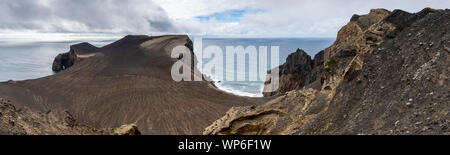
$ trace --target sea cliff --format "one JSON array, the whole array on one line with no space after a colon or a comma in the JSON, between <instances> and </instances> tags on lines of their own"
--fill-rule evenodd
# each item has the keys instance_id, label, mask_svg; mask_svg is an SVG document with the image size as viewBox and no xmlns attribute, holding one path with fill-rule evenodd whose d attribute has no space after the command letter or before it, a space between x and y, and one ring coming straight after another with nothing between
<instances>
[{"instance_id":1,"label":"sea cliff","mask_svg":"<svg viewBox=\"0 0 450 155\"><path fill-rule=\"evenodd\" d=\"M348 24L341 29L334 44L324 50L324 56L323 71L320 77L320 87L310 87L307 83L312 81L311 76L310 58L298 51L284 64L281 68L294 64L298 68L281 73L280 90L273 94L267 94L266 96L275 95L279 97L263 105L232 108L221 118L205 129L204 134L281 134L285 135L298 134L441 134L450 134L449 123L449 83L448 79L450 64L450 10L436 10L427 8L417 13L410 13L400 10L388 11L384 9L375 9L366 15L354 15ZM285 75L290 80L282 80Z\"/></svg>"}]
</instances>

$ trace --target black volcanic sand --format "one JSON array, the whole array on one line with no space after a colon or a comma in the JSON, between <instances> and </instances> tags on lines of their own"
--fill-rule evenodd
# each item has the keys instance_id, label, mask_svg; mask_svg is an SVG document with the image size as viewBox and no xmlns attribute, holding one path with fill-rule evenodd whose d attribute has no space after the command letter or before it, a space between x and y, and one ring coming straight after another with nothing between
<instances>
[{"instance_id":1,"label":"black volcanic sand","mask_svg":"<svg viewBox=\"0 0 450 155\"><path fill-rule=\"evenodd\" d=\"M0 96L10 100L18 107L25 106L45 112L56 110L67 110L78 120L92 126L99 128L117 127L123 124L136 123L143 134L201 134L205 127L225 114L225 112L233 106L253 105L265 102L268 98L251 98L234 96L216 89L207 81L195 82L174 82L171 77L171 66L178 60L170 58L172 48L179 45L184 45L191 40L185 35L179 36L163 36L159 37L139 36L128 36L116 42L101 48L95 55L77 62L70 68L54 75L38 79L14 82L14 81L0 83Z\"/></svg>"}]
</instances>

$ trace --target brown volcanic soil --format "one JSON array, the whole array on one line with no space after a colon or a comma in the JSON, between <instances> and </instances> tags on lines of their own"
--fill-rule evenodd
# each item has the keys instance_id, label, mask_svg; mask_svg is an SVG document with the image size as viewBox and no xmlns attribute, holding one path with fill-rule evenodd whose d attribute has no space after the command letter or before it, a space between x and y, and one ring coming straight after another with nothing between
<instances>
[{"instance_id":1,"label":"brown volcanic soil","mask_svg":"<svg viewBox=\"0 0 450 155\"><path fill-rule=\"evenodd\" d=\"M225 112L233 106L264 103L266 99L255 99L235 96L213 88L209 82L176 82L172 80L170 71L173 63L178 60L169 57L172 48L179 45L184 45L190 41L186 35L175 36L150 37L146 36L128 36L116 42L102 48L93 56L78 62L73 66L57 74L39 79L15 82L0 83L0 96L10 100L17 106L25 106L45 112L54 109L67 110L78 120L97 128L117 127L123 124L136 123L143 134L200 134L206 126L225 114Z\"/></svg>"}]
</instances>

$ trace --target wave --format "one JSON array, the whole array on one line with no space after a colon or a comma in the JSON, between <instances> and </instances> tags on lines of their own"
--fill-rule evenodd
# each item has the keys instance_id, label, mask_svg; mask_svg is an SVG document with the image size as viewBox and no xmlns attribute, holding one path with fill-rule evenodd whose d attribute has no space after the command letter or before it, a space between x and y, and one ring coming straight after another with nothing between
<instances>
[{"instance_id":1,"label":"wave","mask_svg":"<svg viewBox=\"0 0 450 155\"><path fill-rule=\"evenodd\" d=\"M214 85L219 89L228 93L229 93L240 96L251 97L263 97L263 94L262 93L258 93L258 94L246 92L232 88L231 86L227 86L220 83L214 81Z\"/></svg>"},{"instance_id":2,"label":"wave","mask_svg":"<svg viewBox=\"0 0 450 155\"><path fill-rule=\"evenodd\" d=\"M230 85L227 85L222 82L219 82L220 80L212 75L207 73L202 73L203 75L208 76L208 77L213 83L217 88L225 92L239 96L250 97L263 97L262 90L263 92L263 87L261 87L260 91L257 93L253 93L247 92L234 88ZM247 87L245 86L250 86L255 83L249 83L244 86L245 89Z\"/></svg>"}]
</instances>

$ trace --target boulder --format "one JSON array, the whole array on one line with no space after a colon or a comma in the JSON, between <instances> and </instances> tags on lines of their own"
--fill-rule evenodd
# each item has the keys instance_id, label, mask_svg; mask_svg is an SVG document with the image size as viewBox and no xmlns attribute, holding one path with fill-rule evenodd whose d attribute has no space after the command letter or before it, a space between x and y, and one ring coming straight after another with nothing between
<instances>
[{"instance_id":1,"label":"boulder","mask_svg":"<svg viewBox=\"0 0 450 155\"><path fill-rule=\"evenodd\" d=\"M139 132L138 128L136 124L126 124L128 125L123 125L120 127L116 129L114 129L114 133L118 135L141 135L140 130Z\"/></svg>"}]
</instances>

